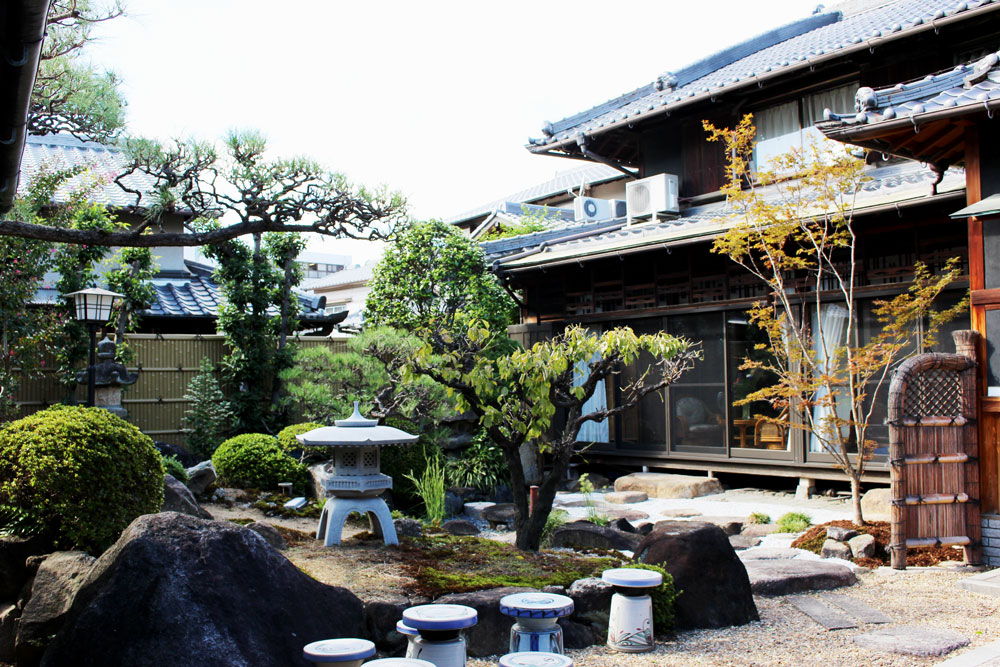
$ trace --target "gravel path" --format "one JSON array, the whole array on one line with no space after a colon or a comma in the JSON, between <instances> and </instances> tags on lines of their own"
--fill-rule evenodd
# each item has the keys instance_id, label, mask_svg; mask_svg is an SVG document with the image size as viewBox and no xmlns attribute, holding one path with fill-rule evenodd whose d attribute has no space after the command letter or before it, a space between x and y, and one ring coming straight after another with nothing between
<instances>
[{"instance_id":1,"label":"gravel path","mask_svg":"<svg viewBox=\"0 0 1000 667\"><path fill-rule=\"evenodd\" d=\"M761 621L740 627L682 632L670 641L659 641L655 651L647 654L617 654L602 646L568 652L577 667L641 667L700 666L794 666L826 664L838 667L865 666L899 666L932 665L944 659L876 653L859 648L852 641L852 636L888 626L862 626L853 630L826 631L779 598L756 597ZM889 615L895 625L914 625L951 629L962 633L971 640L970 646L950 654L949 658L1000 639L1000 599L969 593L958 588L955 583L971 573L936 567L924 569L911 568L896 574L882 570L862 575L859 584L835 592L850 595ZM472 659L467 667L496 667L496 659Z\"/></svg>"}]
</instances>

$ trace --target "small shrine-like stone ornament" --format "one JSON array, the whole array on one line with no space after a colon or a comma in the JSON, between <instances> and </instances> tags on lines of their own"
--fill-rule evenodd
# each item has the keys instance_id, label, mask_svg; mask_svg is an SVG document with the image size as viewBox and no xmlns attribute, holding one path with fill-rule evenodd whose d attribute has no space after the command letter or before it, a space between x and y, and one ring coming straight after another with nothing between
<instances>
[{"instance_id":1,"label":"small shrine-like stone ornament","mask_svg":"<svg viewBox=\"0 0 1000 667\"><path fill-rule=\"evenodd\" d=\"M122 406L121 392L123 387L134 384L138 380L139 373L129 373L125 366L115 361L116 349L116 343L107 337L98 342L96 355L99 360L94 367L95 373L95 406L103 408L122 418L126 418L128 413ZM79 384L86 384L88 380L89 367L77 373L76 379Z\"/></svg>"}]
</instances>

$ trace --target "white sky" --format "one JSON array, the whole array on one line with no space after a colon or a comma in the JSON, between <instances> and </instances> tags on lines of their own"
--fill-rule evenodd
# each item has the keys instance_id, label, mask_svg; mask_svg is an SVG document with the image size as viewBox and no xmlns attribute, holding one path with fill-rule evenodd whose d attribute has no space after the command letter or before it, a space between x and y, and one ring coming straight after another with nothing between
<instances>
[{"instance_id":1,"label":"white sky","mask_svg":"<svg viewBox=\"0 0 1000 667\"><path fill-rule=\"evenodd\" d=\"M307 155L363 184L384 184L406 195L413 218L448 217L539 182L580 163L530 154L523 146L531 136L540 136L543 121L564 118L652 81L660 72L677 69L711 53L811 13L819 0L755 0L600 2L590 0L478 1L292 0L127 0L128 15L96 30L100 42L89 50L95 62L118 73L124 82L130 132L147 136L219 139L231 128L262 129L275 155ZM370 245L329 240L311 243L311 249L350 254L359 262L378 254Z\"/></svg>"}]
</instances>

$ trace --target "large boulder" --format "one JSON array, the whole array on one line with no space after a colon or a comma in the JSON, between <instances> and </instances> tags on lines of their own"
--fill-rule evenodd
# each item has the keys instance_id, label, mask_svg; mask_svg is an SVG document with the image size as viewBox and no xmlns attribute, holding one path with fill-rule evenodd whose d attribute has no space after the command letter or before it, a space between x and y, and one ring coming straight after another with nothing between
<instances>
[{"instance_id":1,"label":"large boulder","mask_svg":"<svg viewBox=\"0 0 1000 667\"><path fill-rule=\"evenodd\" d=\"M396 624L402 617L402 612L413 604L406 596L386 594L381 596L370 599L364 601L364 610L366 633L366 637L375 643L378 650L390 654L406 647L407 638L396 631Z\"/></svg>"},{"instance_id":2,"label":"large boulder","mask_svg":"<svg viewBox=\"0 0 1000 667\"><path fill-rule=\"evenodd\" d=\"M891 516L891 489L884 487L870 489L861 497L861 507L863 515L866 520L889 520Z\"/></svg>"},{"instance_id":3,"label":"large boulder","mask_svg":"<svg viewBox=\"0 0 1000 667\"><path fill-rule=\"evenodd\" d=\"M212 516L200 506L189 488L168 473L164 477L164 499L161 512L177 512L204 519L211 520Z\"/></svg>"},{"instance_id":4,"label":"large boulder","mask_svg":"<svg viewBox=\"0 0 1000 667\"><path fill-rule=\"evenodd\" d=\"M186 469L188 477L187 487L195 494L199 495L205 492L209 486L215 482L217 477L214 467L211 460L206 460Z\"/></svg>"},{"instance_id":5,"label":"large boulder","mask_svg":"<svg viewBox=\"0 0 1000 667\"><path fill-rule=\"evenodd\" d=\"M656 529L641 542L635 552L637 560L661 566L673 576L675 588L683 592L678 598L676 608L676 624L678 628L714 628L745 624L759 619L746 570L722 529L712 523L697 521L658 522Z\"/></svg>"},{"instance_id":6,"label":"large boulder","mask_svg":"<svg viewBox=\"0 0 1000 667\"><path fill-rule=\"evenodd\" d=\"M607 635L613 587L599 578L587 578L575 581L565 593L574 600L574 613L568 618L561 619L560 623L564 630L564 644L566 648L584 648L603 642Z\"/></svg>"},{"instance_id":7,"label":"large boulder","mask_svg":"<svg viewBox=\"0 0 1000 667\"><path fill-rule=\"evenodd\" d=\"M363 636L364 622L362 602L347 589L322 584L299 570L255 532L227 522L207 521L177 513L162 513L138 517L96 562L76 596L62 629L44 654L42 666L72 665L86 667L185 665L191 667L266 665L308 665L301 655L304 644L326 638Z\"/></svg>"},{"instance_id":8,"label":"large boulder","mask_svg":"<svg viewBox=\"0 0 1000 667\"><path fill-rule=\"evenodd\" d=\"M719 481L713 478L663 473L639 473L626 475L617 479L614 487L616 492L631 491L643 491L651 498L694 498L707 495L722 493L723 489Z\"/></svg>"},{"instance_id":9,"label":"large boulder","mask_svg":"<svg viewBox=\"0 0 1000 667\"><path fill-rule=\"evenodd\" d=\"M550 536L549 545L557 548L594 549L612 549L634 551L641 540L641 536L636 533L626 532L611 526L602 526L586 521L574 521L558 527Z\"/></svg>"},{"instance_id":10,"label":"large boulder","mask_svg":"<svg viewBox=\"0 0 1000 667\"><path fill-rule=\"evenodd\" d=\"M499 602L504 596L521 592L536 591L537 589L518 587L504 587L477 591L444 595L433 602L437 604L456 604L475 608L479 616L476 625L464 632L468 656L479 657L508 653L509 648L509 632L515 620L500 613Z\"/></svg>"},{"instance_id":11,"label":"large boulder","mask_svg":"<svg viewBox=\"0 0 1000 667\"><path fill-rule=\"evenodd\" d=\"M513 527L515 516L515 506L511 503L499 503L483 510L482 514L482 518L486 520L492 528L504 526L509 528Z\"/></svg>"},{"instance_id":12,"label":"large boulder","mask_svg":"<svg viewBox=\"0 0 1000 667\"><path fill-rule=\"evenodd\" d=\"M73 601L75 595L95 562L93 557L83 552L57 552L50 555L40 564L32 584L30 597L24 607L18 625L15 643L15 653L18 665L24 667L39 664L43 650L49 639L59 628Z\"/></svg>"}]
</instances>

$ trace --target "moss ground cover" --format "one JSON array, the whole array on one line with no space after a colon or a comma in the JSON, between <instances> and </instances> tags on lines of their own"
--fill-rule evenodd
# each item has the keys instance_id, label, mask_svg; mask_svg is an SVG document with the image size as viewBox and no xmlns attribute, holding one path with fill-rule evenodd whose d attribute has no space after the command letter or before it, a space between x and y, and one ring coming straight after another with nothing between
<instances>
[{"instance_id":1,"label":"moss ground cover","mask_svg":"<svg viewBox=\"0 0 1000 667\"><path fill-rule=\"evenodd\" d=\"M415 592L434 598L449 593L464 592L504 586L523 586L539 588L549 585L569 585L577 579L600 575L603 570L619 566L622 560L608 557L594 558L551 552L523 552L510 545L475 537L425 536L420 538L402 540L398 550L398 565L415 580Z\"/></svg>"}]
</instances>

